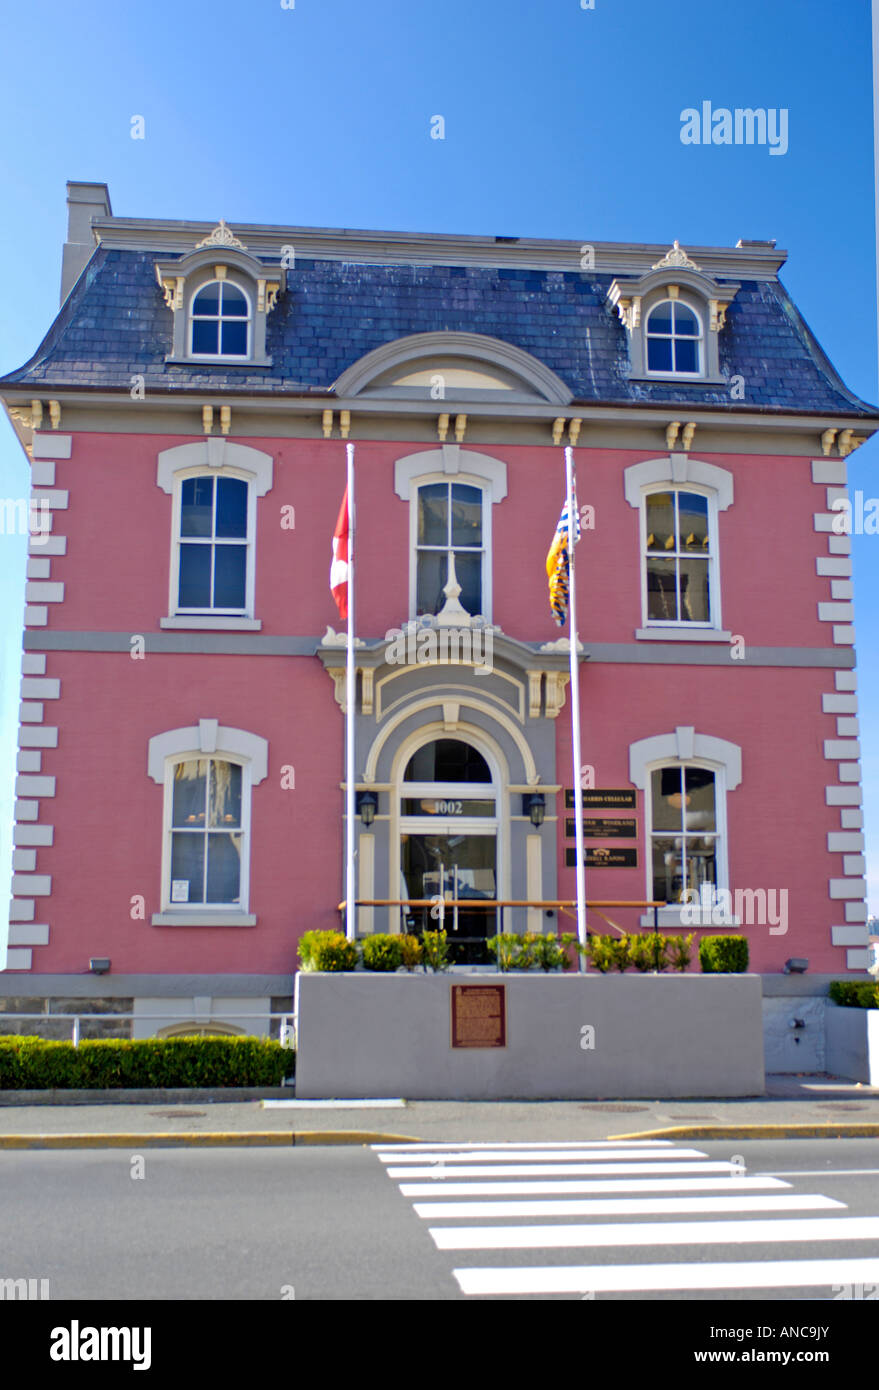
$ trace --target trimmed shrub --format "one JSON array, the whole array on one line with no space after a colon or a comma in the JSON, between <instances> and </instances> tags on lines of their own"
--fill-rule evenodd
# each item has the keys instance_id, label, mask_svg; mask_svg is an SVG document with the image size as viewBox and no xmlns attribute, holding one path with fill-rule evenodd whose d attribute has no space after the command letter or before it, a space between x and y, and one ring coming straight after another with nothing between
<instances>
[{"instance_id":1,"label":"trimmed shrub","mask_svg":"<svg viewBox=\"0 0 879 1390\"><path fill-rule=\"evenodd\" d=\"M411 934L406 934L399 937L402 965L411 973L422 960L422 947L417 937Z\"/></svg>"},{"instance_id":2,"label":"trimmed shrub","mask_svg":"<svg viewBox=\"0 0 879 1390\"><path fill-rule=\"evenodd\" d=\"M879 1008L879 985L870 982L846 980L831 982L829 989L829 998L838 1005L847 1007L874 1008Z\"/></svg>"},{"instance_id":3,"label":"trimmed shrub","mask_svg":"<svg viewBox=\"0 0 879 1390\"><path fill-rule=\"evenodd\" d=\"M422 935L422 961L424 969L439 973L447 971L450 965L449 950L446 930L424 931Z\"/></svg>"},{"instance_id":4,"label":"trimmed shrub","mask_svg":"<svg viewBox=\"0 0 879 1390\"><path fill-rule=\"evenodd\" d=\"M641 935L633 935L628 938L628 953L630 962L639 972L644 973L654 969L655 948L651 939L654 934L650 933Z\"/></svg>"},{"instance_id":5,"label":"trimmed shrub","mask_svg":"<svg viewBox=\"0 0 879 1390\"><path fill-rule=\"evenodd\" d=\"M749 960L748 942L744 936L707 936L702 939L699 949L699 956L701 968L704 973L742 973L747 971Z\"/></svg>"},{"instance_id":6,"label":"trimmed shrub","mask_svg":"<svg viewBox=\"0 0 879 1390\"><path fill-rule=\"evenodd\" d=\"M521 934L507 932L488 938L486 944L489 952L496 961L500 970L506 972L515 969L527 969L531 962L530 957L526 965L522 962L524 940Z\"/></svg>"},{"instance_id":7,"label":"trimmed shrub","mask_svg":"<svg viewBox=\"0 0 879 1390\"><path fill-rule=\"evenodd\" d=\"M298 952L303 971L327 972L334 971L354 971L358 961L357 945L340 932L315 930L304 933L298 944Z\"/></svg>"},{"instance_id":8,"label":"trimmed shrub","mask_svg":"<svg viewBox=\"0 0 879 1390\"><path fill-rule=\"evenodd\" d=\"M615 947L616 939L609 936L596 934L588 936L586 948L587 959L594 969L603 974L614 968L616 959Z\"/></svg>"},{"instance_id":9,"label":"trimmed shrub","mask_svg":"<svg viewBox=\"0 0 879 1390\"><path fill-rule=\"evenodd\" d=\"M630 947L631 937L624 935L619 938L607 937L611 954L613 968L620 973L624 973L633 963L631 956Z\"/></svg>"},{"instance_id":10,"label":"trimmed shrub","mask_svg":"<svg viewBox=\"0 0 879 1390\"><path fill-rule=\"evenodd\" d=\"M399 935L377 933L365 937L361 943L361 951L364 968L371 971L390 972L396 971L402 963L403 952Z\"/></svg>"},{"instance_id":11,"label":"trimmed shrub","mask_svg":"<svg viewBox=\"0 0 879 1390\"><path fill-rule=\"evenodd\" d=\"M30 1036L7 1036L0 1039L0 1089L65 1089L217 1087L275 1087L294 1070L296 1054L276 1041L253 1038L186 1038L131 1040L84 1040L75 1048L71 1042L48 1040Z\"/></svg>"},{"instance_id":12,"label":"trimmed shrub","mask_svg":"<svg viewBox=\"0 0 879 1390\"><path fill-rule=\"evenodd\" d=\"M685 936L671 936L666 938L667 962L675 971L686 971L692 959L692 948L695 937L695 932Z\"/></svg>"}]
</instances>

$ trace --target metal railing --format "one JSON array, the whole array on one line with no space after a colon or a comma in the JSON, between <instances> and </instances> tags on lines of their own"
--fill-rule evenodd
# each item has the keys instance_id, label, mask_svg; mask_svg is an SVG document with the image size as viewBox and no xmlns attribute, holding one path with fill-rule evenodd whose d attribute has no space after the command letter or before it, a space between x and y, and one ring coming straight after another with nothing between
<instances>
[{"instance_id":1,"label":"metal railing","mask_svg":"<svg viewBox=\"0 0 879 1390\"><path fill-rule=\"evenodd\" d=\"M71 1024L71 1040L76 1048L80 1041L82 1020L97 1021L128 1021L133 1026L140 1023L158 1021L170 1028L185 1028L188 1022L172 1019L167 1014L91 1012L61 1013L14 1013L0 1011L0 1026L7 1020L20 1020L39 1021L45 1024L68 1020ZM246 1020L255 1020L262 1023L280 1020L279 1041L283 1047L295 1047L295 1019L292 1011L254 1014L241 1013L236 1011L229 1016L234 1022L226 1023L221 1020L188 1020L193 1028L209 1029L213 1023L222 1028L236 1027L239 1022ZM261 1036L257 1034L245 1034L242 1036ZM5 1035L0 1031L0 1039Z\"/></svg>"}]
</instances>

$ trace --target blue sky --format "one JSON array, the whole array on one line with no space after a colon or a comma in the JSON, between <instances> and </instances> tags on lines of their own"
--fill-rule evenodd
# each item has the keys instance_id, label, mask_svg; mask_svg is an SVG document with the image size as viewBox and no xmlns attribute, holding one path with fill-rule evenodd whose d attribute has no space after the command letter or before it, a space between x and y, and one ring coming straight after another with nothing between
<instances>
[{"instance_id":1,"label":"blue sky","mask_svg":"<svg viewBox=\"0 0 879 1390\"><path fill-rule=\"evenodd\" d=\"M134 6L90 0L87 9L50 0L35 6L4 6L8 53L0 99L5 214L0 225L0 373L18 366L34 351L57 310L67 179L106 181L118 215L562 238L731 245L741 238L774 238L791 253L782 278L848 386L870 401L878 399L870 0L750 0L705 6L704 0L594 0L593 10L574 0L446 0L439 4L392 0L247 0L174 0ZM875 612L879 536L853 538L871 907L879 911L879 613ZM25 539L0 535L0 908L7 888L25 562ZM774 157L766 147L683 146L680 113L706 100L715 107L785 108L789 113L789 150ZM24 495L27 463L4 416L0 421L0 498ZM873 476L879 443L871 442L850 459L851 487L879 496ZM431 117L444 117L445 139L430 139ZM130 138L134 116L143 116L145 139Z\"/></svg>"}]
</instances>

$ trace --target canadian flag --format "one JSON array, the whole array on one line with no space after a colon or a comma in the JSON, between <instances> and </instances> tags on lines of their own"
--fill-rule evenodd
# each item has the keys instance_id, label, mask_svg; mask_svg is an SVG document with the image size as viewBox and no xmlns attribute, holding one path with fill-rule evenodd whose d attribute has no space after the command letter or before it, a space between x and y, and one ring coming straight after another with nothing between
<instances>
[{"instance_id":1,"label":"canadian flag","mask_svg":"<svg viewBox=\"0 0 879 1390\"><path fill-rule=\"evenodd\" d=\"M342 619L348 619L348 580L349 530L348 492L346 488L332 539L332 559L330 571L330 587Z\"/></svg>"}]
</instances>

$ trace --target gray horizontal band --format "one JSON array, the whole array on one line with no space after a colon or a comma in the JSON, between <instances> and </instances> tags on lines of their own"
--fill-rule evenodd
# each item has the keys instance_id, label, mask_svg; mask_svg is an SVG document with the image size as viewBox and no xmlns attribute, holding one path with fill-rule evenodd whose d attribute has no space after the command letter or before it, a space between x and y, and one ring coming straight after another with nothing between
<instances>
[{"instance_id":1,"label":"gray horizontal band","mask_svg":"<svg viewBox=\"0 0 879 1390\"><path fill-rule=\"evenodd\" d=\"M245 974L186 975L152 974L135 975L119 974L98 975L84 972L70 974L0 973L0 997L33 998L54 998L179 997L237 997L289 996L293 990L293 971L287 975Z\"/></svg>"},{"instance_id":2,"label":"gray horizontal band","mask_svg":"<svg viewBox=\"0 0 879 1390\"><path fill-rule=\"evenodd\" d=\"M714 644L660 642L598 643L585 643L585 652L588 662L610 664L708 665L730 667L803 667L852 668L855 662L853 649L816 647L747 647L744 659L733 660L729 651ZM145 653L170 654L208 654L285 656L314 656L323 643L319 636L268 636L250 633L143 633ZM26 631L23 645L27 651L80 651L130 653L133 633L128 632ZM384 638L365 638L366 648L380 645ZM538 652L541 643L524 643Z\"/></svg>"}]
</instances>

